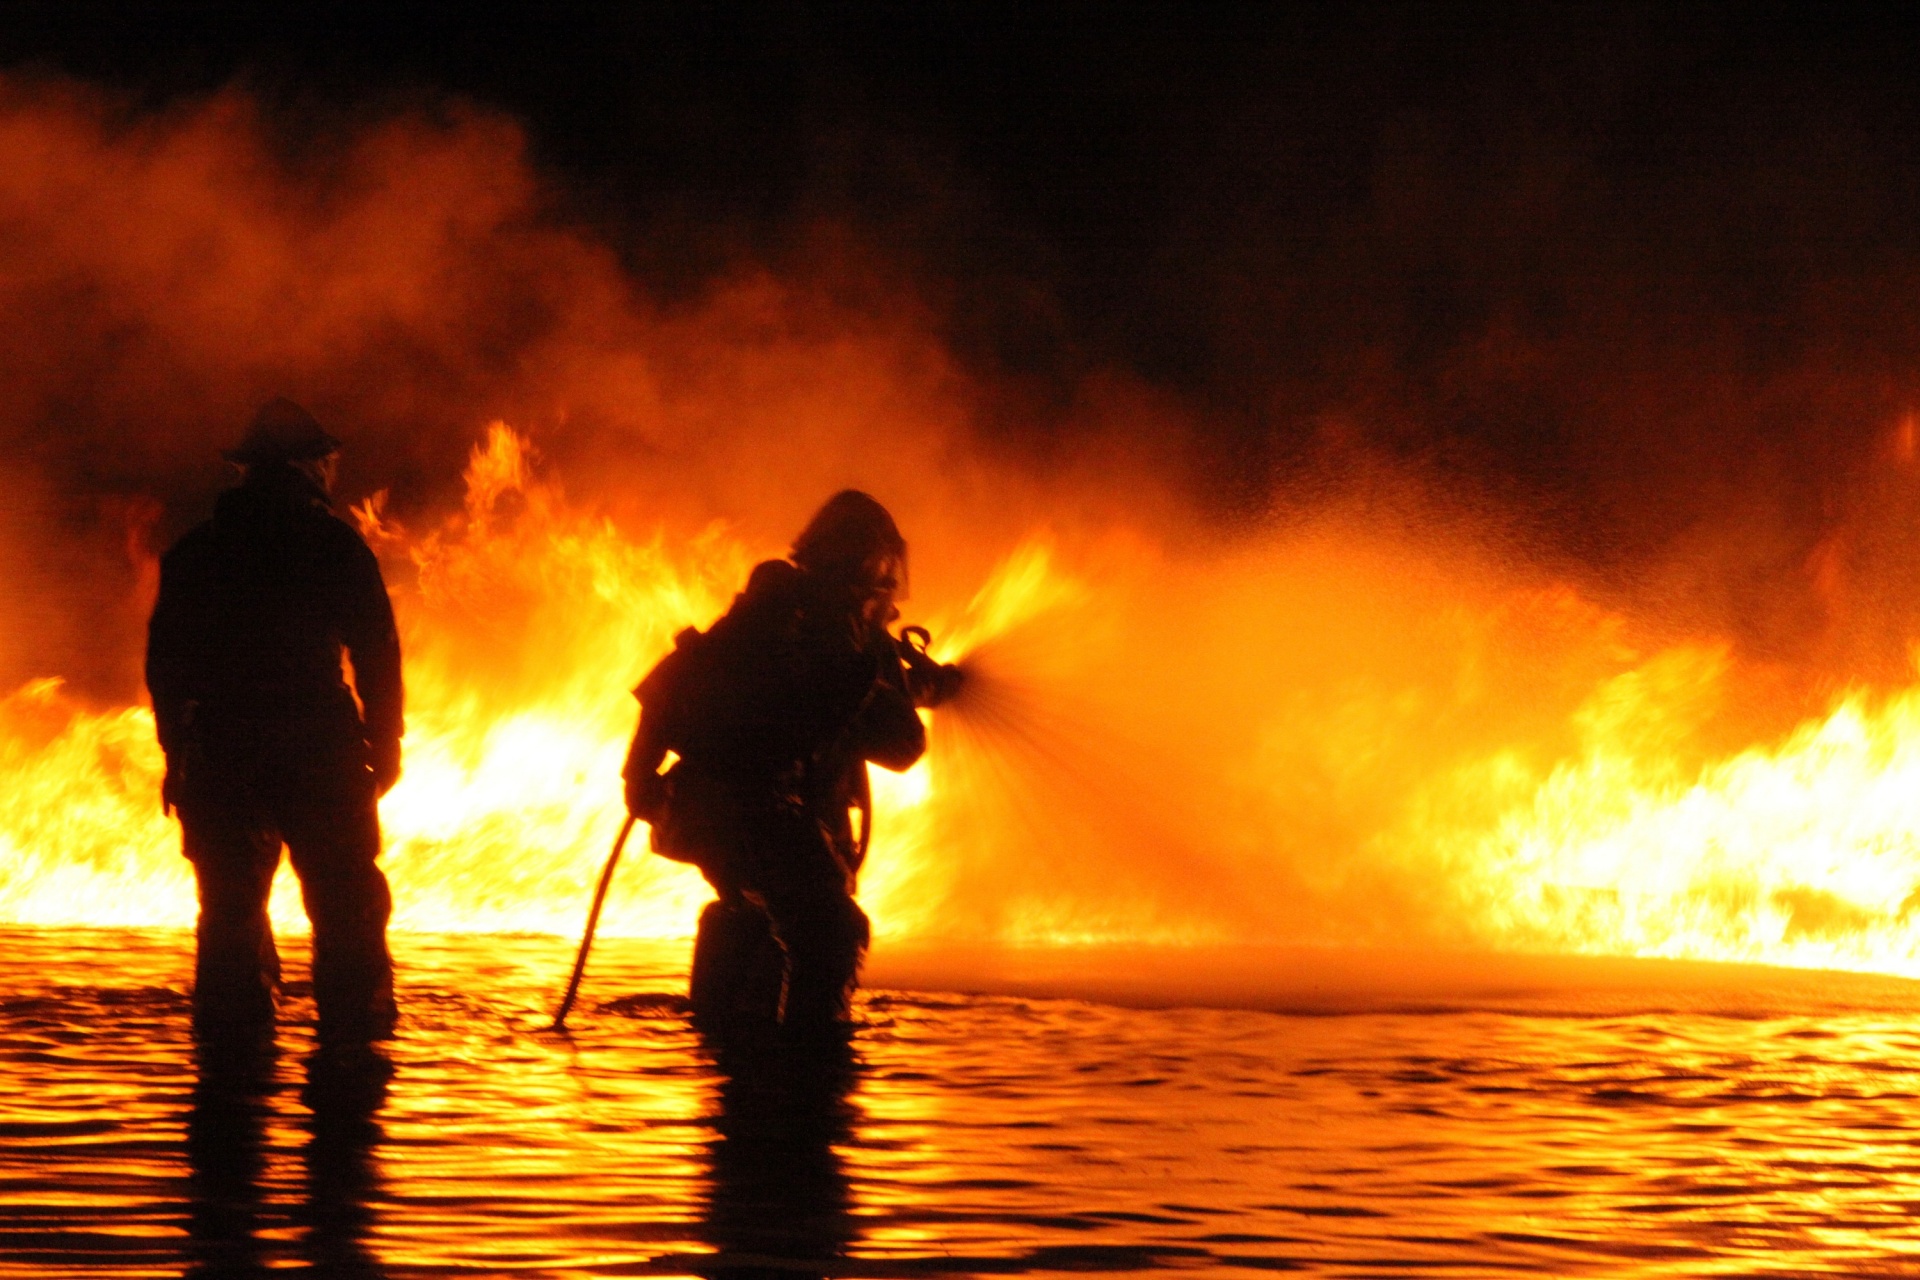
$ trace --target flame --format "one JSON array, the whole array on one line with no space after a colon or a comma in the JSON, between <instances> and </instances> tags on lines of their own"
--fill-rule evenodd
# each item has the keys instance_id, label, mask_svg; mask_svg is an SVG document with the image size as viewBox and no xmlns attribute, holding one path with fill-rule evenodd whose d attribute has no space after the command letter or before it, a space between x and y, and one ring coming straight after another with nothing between
<instances>
[{"instance_id":1,"label":"flame","mask_svg":"<svg viewBox=\"0 0 1920 1280\"><path fill-rule=\"evenodd\" d=\"M1920 726L1920 686L1876 700L1856 690L1779 740L1688 771L1661 741L1680 742L1691 725L1662 714L1690 695L1716 691L1730 676L1725 650L1683 647L1599 688L1576 719L1582 742L1577 756L1541 776L1509 760L1500 787L1519 798L1484 831L1454 836L1459 862L1473 869L1492 933L1506 940L1580 951L1720 959L1920 974Z\"/></svg>"},{"instance_id":2,"label":"flame","mask_svg":"<svg viewBox=\"0 0 1920 1280\"><path fill-rule=\"evenodd\" d=\"M961 936L998 942L1368 940L1736 960L1920 974L1920 684L1877 694L1847 688L1783 719L1789 683L1709 637L1649 646L1625 619L1560 586L1508 586L1341 538L1310 535L1236 563L1194 569L1126 532L1074 542L1039 529L1009 548L976 591L956 603L926 602L940 657L965 661L973 677L959 704L933 714L933 751L905 775L876 774L877 837L862 894L883 938ZM399 929L574 933L621 815L618 772L636 711L627 691L685 627L717 618L756 560L777 553L724 525L638 537L568 498L524 437L497 423L470 455L461 510L416 532L390 516L379 494L352 513L388 569L408 660L406 775L381 805ZM14 923L189 924L192 880L157 798L163 766L144 707L87 708L49 677L0 698L0 918ZM635 851L616 883L603 928L630 936L685 937L707 892L696 872ZM291 877L282 877L272 908L280 928L303 927Z\"/></svg>"},{"instance_id":3,"label":"flame","mask_svg":"<svg viewBox=\"0 0 1920 1280\"><path fill-rule=\"evenodd\" d=\"M119 925L192 922L192 872L179 856L171 826L160 814L158 786L165 769L147 709L129 708L102 714L82 709L65 696L60 679L33 680L0 702L0 771L7 779L0 819L0 917L29 925L86 922Z\"/></svg>"}]
</instances>

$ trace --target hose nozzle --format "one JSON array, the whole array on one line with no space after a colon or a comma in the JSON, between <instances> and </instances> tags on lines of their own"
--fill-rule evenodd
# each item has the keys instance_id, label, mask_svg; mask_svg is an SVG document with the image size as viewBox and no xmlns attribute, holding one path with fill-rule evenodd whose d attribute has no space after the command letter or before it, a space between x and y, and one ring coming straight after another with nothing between
<instances>
[{"instance_id":1,"label":"hose nozzle","mask_svg":"<svg viewBox=\"0 0 1920 1280\"><path fill-rule=\"evenodd\" d=\"M898 646L906 674L908 690L916 706L931 708L948 701L957 694L964 680L964 674L960 665L937 662L926 650L931 635L924 627L910 626L902 629Z\"/></svg>"}]
</instances>

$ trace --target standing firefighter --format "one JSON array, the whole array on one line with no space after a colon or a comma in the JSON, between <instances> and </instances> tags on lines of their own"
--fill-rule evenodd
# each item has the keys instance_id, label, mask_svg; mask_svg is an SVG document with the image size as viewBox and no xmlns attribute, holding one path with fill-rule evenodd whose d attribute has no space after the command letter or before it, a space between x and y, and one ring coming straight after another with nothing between
<instances>
[{"instance_id":1,"label":"standing firefighter","mask_svg":"<svg viewBox=\"0 0 1920 1280\"><path fill-rule=\"evenodd\" d=\"M160 593L150 624L146 672L167 769L162 801L181 818L185 855L193 864L200 901L193 1024L203 1041L245 1042L271 1027L280 967L266 908L283 841L289 851L313 930L313 986L323 1047L348 1046L390 1037L396 1016L385 932L392 901L377 860L381 840L375 802L399 777L402 701L399 645L390 604L375 557L355 531L332 513L329 495L340 445L300 406L280 398L261 409L240 445L223 456L243 469L243 481L219 498L213 518L190 531L162 558ZM351 661L352 689L343 677L342 652Z\"/></svg>"},{"instance_id":2,"label":"standing firefighter","mask_svg":"<svg viewBox=\"0 0 1920 1280\"><path fill-rule=\"evenodd\" d=\"M852 992L869 937L869 922L853 897L871 820L866 764L904 771L925 752L925 730L914 708L934 705L957 689L959 673L889 632L905 582L907 547L887 510L865 493L849 490L831 498L801 533L788 559L761 563L727 613L705 633L689 630L636 691L643 711L625 772L629 810L652 826L655 850L699 866L719 897L702 912L693 966L692 1001L696 1018L720 1033L776 1021L795 1039L834 1039L846 1034ZM669 750L680 758L665 776L658 772Z\"/></svg>"}]
</instances>

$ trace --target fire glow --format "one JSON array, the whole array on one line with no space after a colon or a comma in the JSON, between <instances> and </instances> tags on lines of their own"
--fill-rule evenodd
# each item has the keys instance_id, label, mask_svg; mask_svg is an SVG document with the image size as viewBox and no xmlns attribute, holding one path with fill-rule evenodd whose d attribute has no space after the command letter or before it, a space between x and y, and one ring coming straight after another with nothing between
<instances>
[{"instance_id":1,"label":"fire glow","mask_svg":"<svg viewBox=\"0 0 1920 1280\"><path fill-rule=\"evenodd\" d=\"M0 424L21 447L4 464L14 499L0 510L0 579L17 602L0 642L14 686L0 701L0 922L188 926L191 879L157 800L162 766L147 710L129 703L139 584L118 582L130 543L150 576L156 495L201 502L225 431L270 394L323 395L367 487L413 478L408 502L364 501L353 513L384 563L402 625L409 700L405 776L382 806L399 929L574 933L620 817L618 770L636 710L628 691L684 625L706 625L822 497L852 483L892 505L913 545L915 590L905 612L974 673L965 697L934 715L930 756L909 774L876 776L876 839L861 893L881 938L1020 944L1308 943L1699 957L1920 974L1920 685L1888 673L1883 651L1914 639L1907 551L1920 518L1912 421L1901 421L1852 521L1836 521L1806 572L1836 652L1760 659L1728 627L1673 618L1669 600L1599 599L1583 577L1536 566L1411 468L1366 459L1275 495L1266 526L1223 533L1175 497L1183 415L1120 373L1085 379L1056 454L1012 461L977 438L985 395L956 365L923 309L841 241L824 237L828 291L748 265L675 308L652 303L591 234L547 220L515 126L476 110L388 120L296 162L279 155L243 93L132 118L85 91L6 83L0 98L0 327L23 358L0 371ZM694 872L653 857L624 865L602 927L614 935L686 936L706 891ZM125 526L68 546L70 508L105 496ZM291 876L276 885L275 920L301 927ZM1720 556L1699 553L1688 582L1720 580ZM470 448L460 502L445 494Z\"/></svg>"},{"instance_id":2,"label":"fire glow","mask_svg":"<svg viewBox=\"0 0 1920 1280\"><path fill-rule=\"evenodd\" d=\"M1638 649L1626 623L1561 588L1500 586L1326 526L1198 566L1117 533L1069 549L1045 531L1016 544L970 600L914 602L951 657L971 655L982 688L973 707L935 715L934 750L906 776L878 775L877 836L863 895L882 937L1027 944L1424 940L1515 950L1695 957L1920 973L1914 914L1920 870L1920 689L1847 693L1783 733L1724 750L1726 705L1758 676L1710 641ZM402 622L410 697L406 776L382 805L399 929L570 933L619 815L617 774L635 709L624 692L684 627L717 617L755 559L778 553L716 525L692 537L633 539L535 470L526 440L498 424L472 452L462 511L418 533L385 517L378 497L353 512L387 567ZM190 878L157 800L161 762L145 709L85 710L44 678L0 702L0 920L34 924L187 925L193 912ZM657 858L635 858L624 872L604 925L611 934L687 935L706 890L693 871ZM291 876L278 884L276 923L301 926ZM1185 619L1192 643L1173 650L1157 629L1166 611ZM1353 618L1382 635L1368 653Z\"/></svg>"}]
</instances>

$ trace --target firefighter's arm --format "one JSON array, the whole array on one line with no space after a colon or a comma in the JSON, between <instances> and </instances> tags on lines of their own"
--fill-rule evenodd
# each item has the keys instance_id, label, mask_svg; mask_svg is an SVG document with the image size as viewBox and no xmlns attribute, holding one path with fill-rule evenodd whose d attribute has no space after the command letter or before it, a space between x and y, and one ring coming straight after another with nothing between
<instances>
[{"instance_id":1,"label":"firefighter's arm","mask_svg":"<svg viewBox=\"0 0 1920 1280\"><path fill-rule=\"evenodd\" d=\"M342 637L352 664L355 687L361 703L370 763L377 790L383 795L397 781L401 771L401 739L404 733L401 652L391 602L373 552L355 537L341 625Z\"/></svg>"},{"instance_id":2,"label":"firefighter's arm","mask_svg":"<svg viewBox=\"0 0 1920 1280\"><path fill-rule=\"evenodd\" d=\"M882 651L875 645L878 671L875 681L854 722L852 736L859 757L896 773L912 766L926 751L926 732L914 705L902 663L889 637Z\"/></svg>"},{"instance_id":3,"label":"firefighter's arm","mask_svg":"<svg viewBox=\"0 0 1920 1280\"><path fill-rule=\"evenodd\" d=\"M666 799L666 781L659 771L668 750L666 738L660 727L658 714L650 716L644 707L622 772L627 808L636 819L654 824Z\"/></svg>"},{"instance_id":4,"label":"firefighter's arm","mask_svg":"<svg viewBox=\"0 0 1920 1280\"><path fill-rule=\"evenodd\" d=\"M183 622L178 597L177 573L171 566L169 559L163 559L159 594L149 624L145 663L145 677L154 710L157 737L164 753L171 757L180 744L185 697L180 676Z\"/></svg>"},{"instance_id":5,"label":"firefighter's arm","mask_svg":"<svg viewBox=\"0 0 1920 1280\"><path fill-rule=\"evenodd\" d=\"M163 813L171 814L176 804L185 766L184 746L192 707L183 679L184 649L187 643L177 570L169 557L162 559L160 591L149 624L145 664L145 677L154 710L156 734L167 764L161 791Z\"/></svg>"},{"instance_id":6,"label":"firefighter's arm","mask_svg":"<svg viewBox=\"0 0 1920 1280\"><path fill-rule=\"evenodd\" d=\"M675 636L675 648L662 658L633 691L643 710L622 773L628 810L636 818L654 825L667 801L668 784L659 770L669 750L679 749L675 728L684 699L693 652L703 638L698 629L686 628Z\"/></svg>"}]
</instances>

